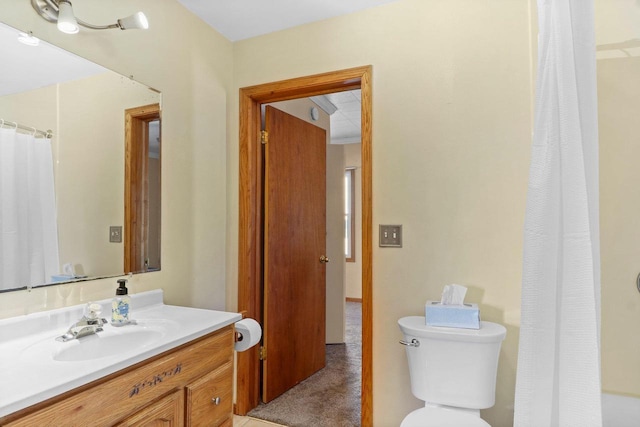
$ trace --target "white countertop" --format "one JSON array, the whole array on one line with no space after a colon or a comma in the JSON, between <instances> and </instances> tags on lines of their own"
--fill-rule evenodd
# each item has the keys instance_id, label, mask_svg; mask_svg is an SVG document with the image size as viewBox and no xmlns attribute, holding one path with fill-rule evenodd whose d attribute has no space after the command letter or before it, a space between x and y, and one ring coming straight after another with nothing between
<instances>
[{"instance_id":1,"label":"white countertop","mask_svg":"<svg viewBox=\"0 0 640 427\"><path fill-rule=\"evenodd\" d=\"M116 328L109 324L95 337L90 337L58 343L55 338L65 333L70 325L81 318L85 304L0 320L0 417L2 417L93 381L203 336L241 320L241 315L237 313L173 306L163 304L163 294L160 290L131 295L131 318L137 321L139 325ZM140 328L160 331L148 342L120 349L114 354L78 361L61 361L53 359L53 355L86 339L97 339L124 331L129 332L124 328ZM102 317L110 319L111 303L109 299L95 302L102 305Z\"/></svg>"}]
</instances>

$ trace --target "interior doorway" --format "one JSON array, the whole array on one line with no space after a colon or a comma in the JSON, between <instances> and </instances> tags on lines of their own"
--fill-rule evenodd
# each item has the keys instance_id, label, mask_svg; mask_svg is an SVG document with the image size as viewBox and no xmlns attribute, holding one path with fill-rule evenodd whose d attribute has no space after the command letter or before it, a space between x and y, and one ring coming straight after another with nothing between
<instances>
[{"instance_id":1,"label":"interior doorway","mask_svg":"<svg viewBox=\"0 0 640 427\"><path fill-rule=\"evenodd\" d=\"M240 90L240 183L239 212L238 309L248 316L260 319L262 315L261 279L263 266L261 226L262 222L262 170L260 131L260 106L266 103L313 96L342 91L360 89L362 100L361 112L362 144L361 148L362 168L362 329L362 378L361 425L367 426L372 424L372 208L371 200L372 190L371 131L371 66L362 67L244 88ZM238 355L238 366L236 413L244 415L258 404L260 396L260 382L258 349L254 348Z\"/></svg>"},{"instance_id":2,"label":"interior doorway","mask_svg":"<svg viewBox=\"0 0 640 427\"><path fill-rule=\"evenodd\" d=\"M264 153L265 159L264 188L264 235L263 324L262 355L262 387L261 403L246 415L283 425L360 426L361 410L361 282L358 274L361 243L356 240L355 223L360 230L359 206L352 195L360 186L361 111L360 89L266 104L263 108ZM350 187L346 185L347 171L354 177L357 166L358 172ZM283 387L274 395L274 383ZM320 141L315 138L319 130L324 130ZM325 365L313 367L322 357ZM321 239L317 248L312 244ZM269 111L282 113L268 115Z\"/></svg>"}]
</instances>

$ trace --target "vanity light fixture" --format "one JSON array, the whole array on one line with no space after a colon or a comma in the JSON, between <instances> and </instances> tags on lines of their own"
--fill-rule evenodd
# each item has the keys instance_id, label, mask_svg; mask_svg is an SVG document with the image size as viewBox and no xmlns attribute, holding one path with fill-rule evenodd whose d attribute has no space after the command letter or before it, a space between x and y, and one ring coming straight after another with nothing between
<instances>
[{"instance_id":1,"label":"vanity light fixture","mask_svg":"<svg viewBox=\"0 0 640 427\"><path fill-rule=\"evenodd\" d=\"M74 13L70 0L31 0L32 7L41 17L49 22L56 23L59 30L68 34L74 34L78 32L80 26L90 29L97 30L118 28L122 30L135 29L148 29L149 25L148 21L143 12L138 12L130 16L124 18L118 19L116 23L108 25L94 25L83 21L77 18Z\"/></svg>"}]
</instances>

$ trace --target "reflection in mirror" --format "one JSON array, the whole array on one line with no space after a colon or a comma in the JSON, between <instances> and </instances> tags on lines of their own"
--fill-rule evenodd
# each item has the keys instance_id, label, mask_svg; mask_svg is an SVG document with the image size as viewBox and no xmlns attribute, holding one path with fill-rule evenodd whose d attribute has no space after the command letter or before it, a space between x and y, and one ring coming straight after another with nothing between
<instances>
[{"instance_id":1,"label":"reflection in mirror","mask_svg":"<svg viewBox=\"0 0 640 427\"><path fill-rule=\"evenodd\" d=\"M4 59L0 75L0 292L48 284L156 270L160 269L160 95L157 91L42 41L37 46L21 44L18 39L21 32L0 22L0 54ZM146 144L138 169L139 180L133 192L125 188L125 146L129 131L126 127L127 112L152 107L155 113L139 118L141 125L136 138ZM136 195L137 216L130 224L125 216L125 191ZM135 252L138 257L135 263L127 265L131 260L125 252ZM124 238L129 234L136 235L129 249Z\"/></svg>"},{"instance_id":2,"label":"reflection in mirror","mask_svg":"<svg viewBox=\"0 0 640 427\"><path fill-rule=\"evenodd\" d=\"M159 132L160 109L158 104L126 110L125 171L125 252L124 266L125 272L138 272L155 270L159 269L160 263L159 241L160 231L160 144Z\"/></svg>"}]
</instances>

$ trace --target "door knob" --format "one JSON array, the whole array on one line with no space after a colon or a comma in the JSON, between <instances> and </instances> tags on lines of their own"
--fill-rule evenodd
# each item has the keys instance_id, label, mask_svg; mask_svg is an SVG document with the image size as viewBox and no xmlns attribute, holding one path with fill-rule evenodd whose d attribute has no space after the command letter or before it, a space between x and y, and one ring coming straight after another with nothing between
<instances>
[{"instance_id":1,"label":"door knob","mask_svg":"<svg viewBox=\"0 0 640 427\"><path fill-rule=\"evenodd\" d=\"M320 263L329 263L329 258L324 255L320 256Z\"/></svg>"}]
</instances>

